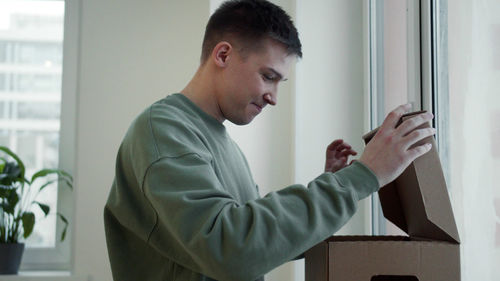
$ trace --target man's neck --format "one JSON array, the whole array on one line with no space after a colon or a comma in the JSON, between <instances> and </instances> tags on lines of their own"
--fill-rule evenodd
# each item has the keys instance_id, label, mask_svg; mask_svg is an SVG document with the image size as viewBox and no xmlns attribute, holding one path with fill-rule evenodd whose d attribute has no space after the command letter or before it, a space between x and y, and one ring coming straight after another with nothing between
<instances>
[{"instance_id":1,"label":"man's neck","mask_svg":"<svg viewBox=\"0 0 500 281\"><path fill-rule=\"evenodd\" d=\"M216 119L220 122L223 123L225 120L221 111L218 104L216 94L215 95L216 89L213 77L211 77L210 71L205 68L210 66L202 65L198 69L192 79L180 93L184 95L205 112Z\"/></svg>"}]
</instances>

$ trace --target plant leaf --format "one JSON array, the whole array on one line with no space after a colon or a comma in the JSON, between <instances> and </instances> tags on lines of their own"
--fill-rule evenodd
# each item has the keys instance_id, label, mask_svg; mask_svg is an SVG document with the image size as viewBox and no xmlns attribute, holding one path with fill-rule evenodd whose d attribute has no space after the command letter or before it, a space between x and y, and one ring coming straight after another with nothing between
<instances>
[{"instance_id":1,"label":"plant leaf","mask_svg":"<svg viewBox=\"0 0 500 281\"><path fill-rule=\"evenodd\" d=\"M31 182L33 182L38 178L42 178L50 174L55 174L62 178L68 178L72 183L73 179L72 176L68 173L63 170L57 169L42 169L34 174L32 177Z\"/></svg>"},{"instance_id":2,"label":"plant leaf","mask_svg":"<svg viewBox=\"0 0 500 281\"><path fill-rule=\"evenodd\" d=\"M68 220L61 214L59 213L57 213L60 218L65 224L69 224Z\"/></svg>"},{"instance_id":3,"label":"plant leaf","mask_svg":"<svg viewBox=\"0 0 500 281\"><path fill-rule=\"evenodd\" d=\"M72 183L67 180L69 179L63 178L60 178L56 179L49 181L42 185L39 189L40 192L48 186L56 182L63 181L67 184L70 189L72 189Z\"/></svg>"},{"instance_id":4,"label":"plant leaf","mask_svg":"<svg viewBox=\"0 0 500 281\"><path fill-rule=\"evenodd\" d=\"M61 179L57 179L49 181L42 185L39 189L40 192L46 187L53 183L60 181L58 180L63 180Z\"/></svg>"},{"instance_id":5,"label":"plant leaf","mask_svg":"<svg viewBox=\"0 0 500 281\"><path fill-rule=\"evenodd\" d=\"M47 205L39 202L38 201L34 201L33 204L38 204L38 205L44 213L46 217L50 211L50 206Z\"/></svg>"},{"instance_id":6,"label":"plant leaf","mask_svg":"<svg viewBox=\"0 0 500 281\"><path fill-rule=\"evenodd\" d=\"M61 241L60 239L61 243L65 238L67 231L68 225L69 225L68 221L61 213L57 212L57 214L59 217L65 224L64 228L61 235Z\"/></svg>"},{"instance_id":7,"label":"plant leaf","mask_svg":"<svg viewBox=\"0 0 500 281\"><path fill-rule=\"evenodd\" d=\"M66 235L67 229L67 225L63 230L62 234L61 235L61 241L60 239L61 242L64 241Z\"/></svg>"},{"instance_id":8,"label":"plant leaf","mask_svg":"<svg viewBox=\"0 0 500 281\"><path fill-rule=\"evenodd\" d=\"M3 200L5 201L0 205L4 212L13 215L16 205L19 201L19 197L16 191L11 189L7 197L7 200Z\"/></svg>"},{"instance_id":9,"label":"plant leaf","mask_svg":"<svg viewBox=\"0 0 500 281\"><path fill-rule=\"evenodd\" d=\"M11 185L16 182L21 180L22 178L20 177L21 171L20 167L14 162L7 162L4 167L2 171L2 173L0 177L0 182L5 185Z\"/></svg>"},{"instance_id":10,"label":"plant leaf","mask_svg":"<svg viewBox=\"0 0 500 281\"><path fill-rule=\"evenodd\" d=\"M24 178L25 172L25 166L21 159L13 152L8 148L4 146L0 146L0 151L3 151L14 159L15 159L20 169L21 174L21 178Z\"/></svg>"},{"instance_id":11,"label":"plant leaf","mask_svg":"<svg viewBox=\"0 0 500 281\"><path fill-rule=\"evenodd\" d=\"M12 190L9 186L3 185L0 184L0 198L7 198Z\"/></svg>"},{"instance_id":12,"label":"plant leaf","mask_svg":"<svg viewBox=\"0 0 500 281\"><path fill-rule=\"evenodd\" d=\"M3 225L1 225L0 228L0 243L5 243L7 242L6 231L6 227Z\"/></svg>"},{"instance_id":13,"label":"plant leaf","mask_svg":"<svg viewBox=\"0 0 500 281\"><path fill-rule=\"evenodd\" d=\"M22 219L23 227L24 231L23 236L25 239L29 237L31 234L33 230L35 222L35 217L33 213L31 212L25 212L24 214L23 212Z\"/></svg>"},{"instance_id":14,"label":"plant leaf","mask_svg":"<svg viewBox=\"0 0 500 281\"><path fill-rule=\"evenodd\" d=\"M8 176L13 179L17 179L20 177L21 171L20 167L15 163L13 162L9 162L6 167L9 167L9 172Z\"/></svg>"}]
</instances>

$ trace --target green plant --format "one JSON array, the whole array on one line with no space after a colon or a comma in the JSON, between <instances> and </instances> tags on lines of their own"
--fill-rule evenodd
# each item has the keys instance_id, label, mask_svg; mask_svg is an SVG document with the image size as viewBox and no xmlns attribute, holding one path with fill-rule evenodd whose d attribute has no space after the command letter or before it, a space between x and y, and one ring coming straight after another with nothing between
<instances>
[{"instance_id":1,"label":"green plant","mask_svg":"<svg viewBox=\"0 0 500 281\"><path fill-rule=\"evenodd\" d=\"M64 182L68 187L72 189L73 178L68 173L62 170L54 169L43 169L35 173L30 180L25 177L25 168L24 164L18 156L7 147L0 146L0 151L11 157L15 161L10 161L5 157L0 157L0 243L17 243L21 237L28 238L32 233L35 223L35 214L30 210L34 204L40 208L46 217L50 211L50 207L36 200L38 194L51 184L60 181ZM57 215L64 223L64 227L61 236L61 242L65 239L68 224L68 220L61 214L57 211ZM38 188L32 186L34 182L44 180L46 181ZM57 175L56 179L47 179L48 175Z\"/></svg>"}]
</instances>

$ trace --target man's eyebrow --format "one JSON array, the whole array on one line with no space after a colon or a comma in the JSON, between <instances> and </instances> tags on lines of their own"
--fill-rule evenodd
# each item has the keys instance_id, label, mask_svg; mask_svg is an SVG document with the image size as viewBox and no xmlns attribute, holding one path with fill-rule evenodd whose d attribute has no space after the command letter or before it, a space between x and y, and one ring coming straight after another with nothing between
<instances>
[{"instance_id":1,"label":"man's eyebrow","mask_svg":"<svg viewBox=\"0 0 500 281\"><path fill-rule=\"evenodd\" d=\"M279 80L283 81L287 81L288 80L287 78L283 78L283 75L271 67L267 67L266 69L272 72L277 76L278 76Z\"/></svg>"}]
</instances>

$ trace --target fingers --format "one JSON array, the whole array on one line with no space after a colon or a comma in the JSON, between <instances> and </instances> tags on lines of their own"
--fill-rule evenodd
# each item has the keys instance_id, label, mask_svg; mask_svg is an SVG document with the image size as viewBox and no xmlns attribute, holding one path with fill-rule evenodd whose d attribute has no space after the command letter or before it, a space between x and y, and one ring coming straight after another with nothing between
<instances>
[{"instance_id":1,"label":"fingers","mask_svg":"<svg viewBox=\"0 0 500 281\"><path fill-rule=\"evenodd\" d=\"M358 154L357 153L355 150L351 149L347 149L340 152L340 157L346 157L346 158L350 155L354 156Z\"/></svg>"},{"instance_id":2,"label":"fingers","mask_svg":"<svg viewBox=\"0 0 500 281\"><path fill-rule=\"evenodd\" d=\"M436 133L434 129L426 127L422 128L424 124L433 118L432 114L421 114L413 116L402 123L396 128L400 119L405 112L410 109L410 105L404 105L398 107L389 114L380 128L373 138L367 145L359 160L373 171L379 181L380 186L383 186L397 178L412 161L431 150L432 144L421 144L427 138Z\"/></svg>"},{"instance_id":3,"label":"fingers","mask_svg":"<svg viewBox=\"0 0 500 281\"><path fill-rule=\"evenodd\" d=\"M436 129L432 128L425 128L423 129L417 129L408 134L404 139L405 143L404 149L408 149L416 143L426 138L435 134L436 133Z\"/></svg>"},{"instance_id":4,"label":"fingers","mask_svg":"<svg viewBox=\"0 0 500 281\"><path fill-rule=\"evenodd\" d=\"M358 155L356 151L352 149L351 145L345 142L341 138L332 142L327 148L326 153L325 172L334 172L339 170L349 165L347 163L349 157L351 156Z\"/></svg>"},{"instance_id":5,"label":"fingers","mask_svg":"<svg viewBox=\"0 0 500 281\"><path fill-rule=\"evenodd\" d=\"M337 158L343 157L347 157L350 155L357 155L356 151L352 149L351 145L350 145L342 140L343 139L339 139L334 141L327 147L327 155L333 155Z\"/></svg>"},{"instance_id":6,"label":"fingers","mask_svg":"<svg viewBox=\"0 0 500 281\"><path fill-rule=\"evenodd\" d=\"M401 136L405 136L406 135L417 128L423 124L428 122L428 121L432 120L433 116L433 114L429 112L427 112L415 116L405 121L396 129Z\"/></svg>"},{"instance_id":7,"label":"fingers","mask_svg":"<svg viewBox=\"0 0 500 281\"><path fill-rule=\"evenodd\" d=\"M418 146L415 147L409 150L408 151L409 156L411 159L410 158L410 163L419 157L426 153L430 151L432 147L432 144L428 143Z\"/></svg>"},{"instance_id":8,"label":"fingers","mask_svg":"<svg viewBox=\"0 0 500 281\"><path fill-rule=\"evenodd\" d=\"M335 154L337 156L339 152L341 152L346 149L351 149L351 146L345 142L341 139L340 139L333 141L327 148L327 152L326 150L327 155L331 155Z\"/></svg>"},{"instance_id":9,"label":"fingers","mask_svg":"<svg viewBox=\"0 0 500 281\"><path fill-rule=\"evenodd\" d=\"M341 152L347 149L351 149L351 146L350 145L346 143L342 143L341 145L337 146L336 151L337 152Z\"/></svg>"},{"instance_id":10,"label":"fingers","mask_svg":"<svg viewBox=\"0 0 500 281\"><path fill-rule=\"evenodd\" d=\"M395 128L399 120L404 113L408 112L411 108L411 104L404 104L406 105L401 105L399 106L388 114L381 127L388 128Z\"/></svg>"},{"instance_id":11,"label":"fingers","mask_svg":"<svg viewBox=\"0 0 500 281\"><path fill-rule=\"evenodd\" d=\"M343 143L345 142L341 139L336 139L338 140L334 140L329 146L328 144L327 151L330 151L337 150L337 147Z\"/></svg>"}]
</instances>

